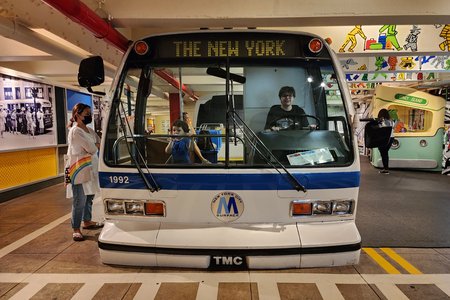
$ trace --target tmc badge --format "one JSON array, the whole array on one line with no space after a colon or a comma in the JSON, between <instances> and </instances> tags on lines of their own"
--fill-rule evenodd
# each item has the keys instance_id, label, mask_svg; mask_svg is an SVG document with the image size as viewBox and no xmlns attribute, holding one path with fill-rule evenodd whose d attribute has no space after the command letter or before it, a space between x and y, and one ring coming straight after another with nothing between
<instances>
[{"instance_id":1,"label":"tmc badge","mask_svg":"<svg viewBox=\"0 0 450 300\"><path fill-rule=\"evenodd\" d=\"M216 218L217 218L223 222L231 222L237 220L242 214L244 210L244 205L242 200L240 196L233 192L222 192L215 196L212 201L211 205L211 209Z\"/></svg>"}]
</instances>

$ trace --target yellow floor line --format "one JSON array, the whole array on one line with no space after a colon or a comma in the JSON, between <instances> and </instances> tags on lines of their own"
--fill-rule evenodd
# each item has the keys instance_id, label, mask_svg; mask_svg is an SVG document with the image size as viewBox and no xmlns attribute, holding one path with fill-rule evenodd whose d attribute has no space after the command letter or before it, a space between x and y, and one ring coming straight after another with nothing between
<instances>
[{"instance_id":1,"label":"yellow floor line","mask_svg":"<svg viewBox=\"0 0 450 300\"><path fill-rule=\"evenodd\" d=\"M387 254L389 257L395 261L403 268L411 274L424 274L420 271L415 267L394 251L393 249L389 248L380 248L383 252Z\"/></svg>"},{"instance_id":2,"label":"yellow floor line","mask_svg":"<svg viewBox=\"0 0 450 300\"><path fill-rule=\"evenodd\" d=\"M400 274L402 273L398 270L384 258L375 251L374 249L370 248L363 248L364 251L374 260L389 274Z\"/></svg>"}]
</instances>

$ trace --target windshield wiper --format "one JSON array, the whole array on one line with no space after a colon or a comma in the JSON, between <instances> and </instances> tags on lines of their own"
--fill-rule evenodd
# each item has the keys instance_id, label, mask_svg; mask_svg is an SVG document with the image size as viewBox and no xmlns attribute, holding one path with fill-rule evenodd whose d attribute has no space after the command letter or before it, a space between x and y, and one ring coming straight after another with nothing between
<instances>
[{"instance_id":1,"label":"windshield wiper","mask_svg":"<svg viewBox=\"0 0 450 300\"><path fill-rule=\"evenodd\" d=\"M265 145L258 137L254 131L249 127L235 111L230 111L229 114L235 125L240 129L244 136L250 143L253 149L258 152L267 164L274 168L280 175L283 175L275 164L272 163L271 159L273 159L279 167L281 167L287 176L288 180L295 190L300 191L307 192L307 190L286 168L276 157ZM258 142L263 148L264 152L269 153L270 159L265 155L262 152L257 146ZM238 123L236 119L238 119L242 126ZM248 131L250 134L250 138L247 134ZM256 143L252 142L256 140Z\"/></svg>"},{"instance_id":2,"label":"windshield wiper","mask_svg":"<svg viewBox=\"0 0 450 300\"><path fill-rule=\"evenodd\" d=\"M126 117L122 118L119 110L119 115L120 123L125 140L126 147L130 156L147 188L152 192L162 190L154 178L148 167L142 154L140 151L135 138L132 133L131 136L127 136L127 129L131 134L131 127ZM147 173L150 177L152 183L149 182L144 171L143 171L137 158L134 154L128 142L128 138L131 138L134 148L135 152L138 154L140 159L144 165L146 169ZM120 101L120 105L125 116L126 116L126 112L124 107L122 101ZM123 119L125 118L127 127L125 125Z\"/></svg>"}]
</instances>

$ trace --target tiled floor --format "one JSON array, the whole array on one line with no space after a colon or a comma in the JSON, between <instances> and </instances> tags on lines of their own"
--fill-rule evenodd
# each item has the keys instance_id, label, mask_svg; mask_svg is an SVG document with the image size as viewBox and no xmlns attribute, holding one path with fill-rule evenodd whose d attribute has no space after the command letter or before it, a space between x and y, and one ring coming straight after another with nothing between
<instances>
[{"instance_id":1,"label":"tiled floor","mask_svg":"<svg viewBox=\"0 0 450 300\"><path fill-rule=\"evenodd\" d=\"M1 204L0 206L0 299L231 299L418 299L450 299L450 248L371 248L362 250L360 262L357 266L272 271L208 272L200 270L156 269L145 267L127 267L101 264L96 241L100 230L84 231L87 240L83 242L73 242L71 237L70 218L71 200L65 198L62 185L57 185ZM376 262L377 254L391 266L391 270L397 270L398 274L386 272L386 263Z\"/></svg>"}]
</instances>

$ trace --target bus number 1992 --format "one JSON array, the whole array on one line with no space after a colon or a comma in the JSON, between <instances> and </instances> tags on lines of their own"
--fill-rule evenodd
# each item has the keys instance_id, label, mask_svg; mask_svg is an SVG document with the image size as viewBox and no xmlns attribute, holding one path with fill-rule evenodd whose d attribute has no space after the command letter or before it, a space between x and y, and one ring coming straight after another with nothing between
<instances>
[{"instance_id":1,"label":"bus number 1992","mask_svg":"<svg viewBox=\"0 0 450 300\"><path fill-rule=\"evenodd\" d=\"M129 183L129 179L128 176L109 176L110 182L113 183L118 183L122 184L125 183L125 184Z\"/></svg>"}]
</instances>

